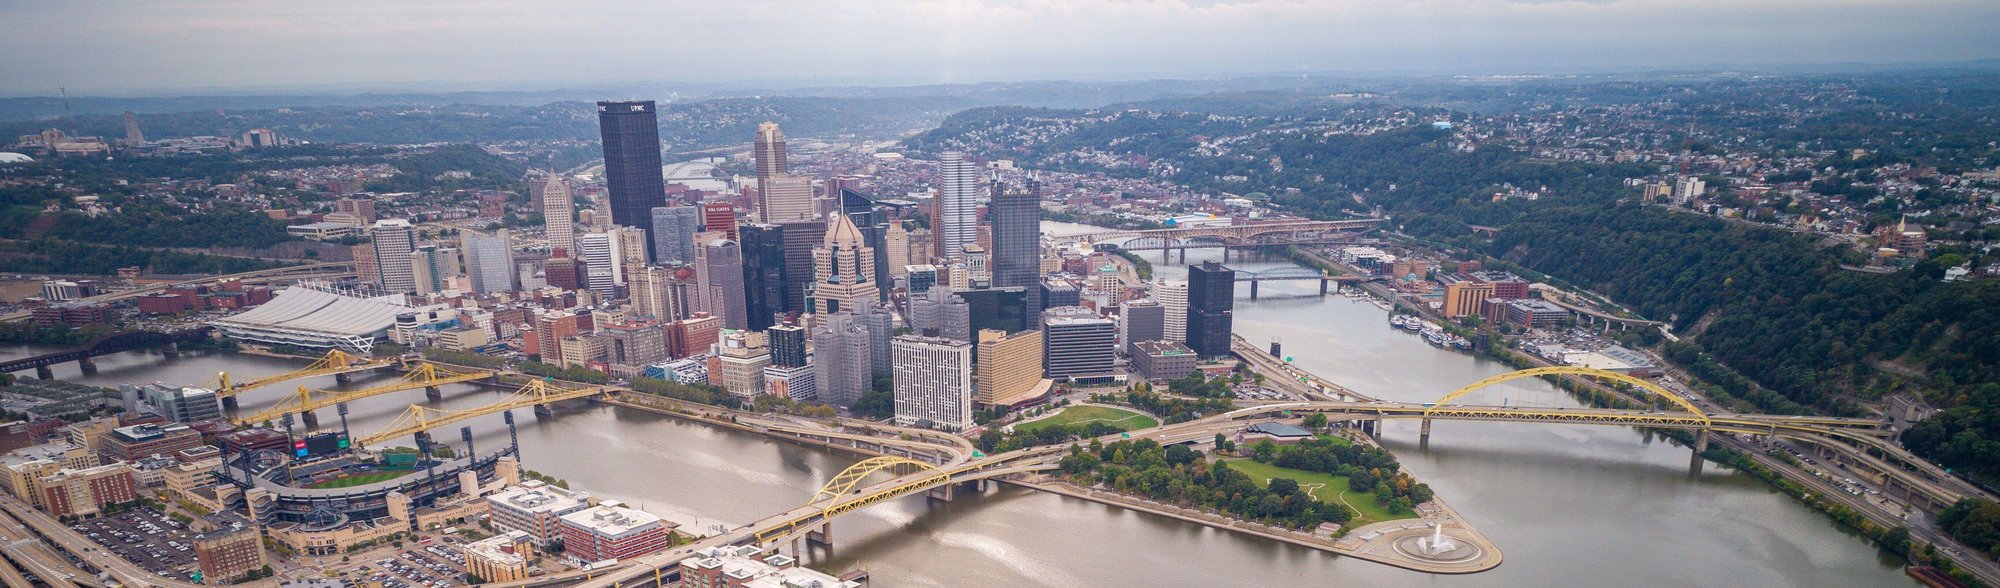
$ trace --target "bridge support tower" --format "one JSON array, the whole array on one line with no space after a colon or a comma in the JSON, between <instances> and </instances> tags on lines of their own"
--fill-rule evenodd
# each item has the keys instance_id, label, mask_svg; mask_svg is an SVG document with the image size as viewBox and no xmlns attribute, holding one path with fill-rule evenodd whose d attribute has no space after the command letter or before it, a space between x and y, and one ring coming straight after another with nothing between
<instances>
[{"instance_id":1,"label":"bridge support tower","mask_svg":"<svg viewBox=\"0 0 2000 588\"><path fill-rule=\"evenodd\" d=\"M437 386L434 385L425 387L426 398L432 401L440 401L443 399L441 389Z\"/></svg>"},{"instance_id":2,"label":"bridge support tower","mask_svg":"<svg viewBox=\"0 0 2000 588\"><path fill-rule=\"evenodd\" d=\"M319 422L315 413L309 409L300 413L301 418L305 426L309 430L316 430L319 426Z\"/></svg>"},{"instance_id":3,"label":"bridge support tower","mask_svg":"<svg viewBox=\"0 0 2000 588\"><path fill-rule=\"evenodd\" d=\"M77 360L80 370L85 375L98 373L97 365L92 357L86 356Z\"/></svg>"},{"instance_id":4,"label":"bridge support tower","mask_svg":"<svg viewBox=\"0 0 2000 588\"><path fill-rule=\"evenodd\" d=\"M1422 419L1420 435L1420 442L1427 443L1430 437L1432 420L1429 418Z\"/></svg>"},{"instance_id":5,"label":"bridge support tower","mask_svg":"<svg viewBox=\"0 0 2000 588\"><path fill-rule=\"evenodd\" d=\"M239 400L234 396L227 396L222 399L222 405L225 411L235 411L239 409Z\"/></svg>"},{"instance_id":6,"label":"bridge support tower","mask_svg":"<svg viewBox=\"0 0 2000 588\"><path fill-rule=\"evenodd\" d=\"M43 380L53 380L54 378L52 367L45 365L36 366L36 378Z\"/></svg>"},{"instance_id":7,"label":"bridge support tower","mask_svg":"<svg viewBox=\"0 0 2000 588\"><path fill-rule=\"evenodd\" d=\"M1259 291L1259 286L1261 282L1253 280L1251 281L1250 298L1253 301L1257 299Z\"/></svg>"},{"instance_id":8,"label":"bridge support tower","mask_svg":"<svg viewBox=\"0 0 2000 588\"><path fill-rule=\"evenodd\" d=\"M554 415L552 405L544 403L545 404L536 404L533 409L535 414L539 417L553 417Z\"/></svg>"}]
</instances>

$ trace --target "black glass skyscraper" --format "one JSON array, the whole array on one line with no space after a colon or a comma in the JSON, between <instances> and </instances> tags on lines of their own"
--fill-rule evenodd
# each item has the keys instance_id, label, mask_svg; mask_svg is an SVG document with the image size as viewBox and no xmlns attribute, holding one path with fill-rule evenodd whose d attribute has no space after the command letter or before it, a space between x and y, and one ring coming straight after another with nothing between
<instances>
[{"instance_id":1,"label":"black glass skyscraper","mask_svg":"<svg viewBox=\"0 0 2000 588\"><path fill-rule=\"evenodd\" d=\"M989 207L993 248L990 263L991 280L995 287L1023 288L1026 296L1024 314L1036 317L1043 308L1040 274L1040 221L1039 184L1031 180L1024 189L1003 189L996 183ZM1031 329L1040 327L1037 321L1028 321Z\"/></svg>"},{"instance_id":2,"label":"black glass skyscraper","mask_svg":"<svg viewBox=\"0 0 2000 588\"><path fill-rule=\"evenodd\" d=\"M650 215L651 208L665 206L665 193L656 106L654 101L616 102L597 102L605 169L605 177L613 224L640 228L646 233L648 249L653 247L655 230ZM657 259L655 252L649 252L648 259Z\"/></svg>"},{"instance_id":3,"label":"black glass skyscraper","mask_svg":"<svg viewBox=\"0 0 2000 588\"><path fill-rule=\"evenodd\" d=\"M745 296L746 328L753 331L764 330L774 324L774 317L785 312L787 268L783 226L757 224L739 226Z\"/></svg>"},{"instance_id":4,"label":"black glass skyscraper","mask_svg":"<svg viewBox=\"0 0 2000 588\"><path fill-rule=\"evenodd\" d=\"M1231 332L1233 327L1234 271L1213 261L1188 267L1187 345L1201 357L1228 355L1231 350Z\"/></svg>"},{"instance_id":5,"label":"black glass skyscraper","mask_svg":"<svg viewBox=\"0 0 2000 588\"><path fill-rule=\"evenodd\" d=\"M767 330L768 342L772 364L782 367L801 367L807 365L807 329L794 324L773 325Z\"/></svg>"}]
</instances>

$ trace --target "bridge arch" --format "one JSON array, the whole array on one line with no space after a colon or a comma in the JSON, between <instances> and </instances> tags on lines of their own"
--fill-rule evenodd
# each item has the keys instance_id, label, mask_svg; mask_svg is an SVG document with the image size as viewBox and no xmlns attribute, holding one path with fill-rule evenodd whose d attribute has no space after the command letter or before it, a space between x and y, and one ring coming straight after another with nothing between
<instances>
[{"instance_id":1,"label":"bridge arch","mask_svg":"<svg viewBox=\"0 0 2000 588\"><path fill-rule=\"evenodd\" d=\"M1663 398L1707 423L1710 419L1706 413L1678 393L1647 380L1618 372L1579 366L1554 366L1513 371L1479 380L1456 389L1426 407L1426 415L1455 400L1478 390L1494 385L1514 380L1556 375L1577 375L1625 383Z\"/></svg>"},{"instance_id":2,"label":"bridge arch","mask_svg":"<svg viewBox=\"0 0 2000 588\"><path fill-rule=\"evenodd\" d=\"M848 467L828 481L807 504L813 504L835 500L851 492L873 473L887 469L896 472L913 473L917 471L943 472L934 465L926 462L898 456L879 456L869 458Z\"/></svg>"}]
</instances>

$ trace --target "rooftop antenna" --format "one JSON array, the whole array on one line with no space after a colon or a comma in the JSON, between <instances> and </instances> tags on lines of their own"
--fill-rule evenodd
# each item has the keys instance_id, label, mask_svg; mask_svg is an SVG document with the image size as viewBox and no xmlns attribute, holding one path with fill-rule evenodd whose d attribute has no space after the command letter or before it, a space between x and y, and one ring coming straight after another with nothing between
<instances>
[{"instance_id":1,"label":"rooftop antenna","mask_svg":"<svg viewBox=\"0 0 2000 588\"><path fill-rule=\"evenodd\" d=\"M62 98L64 109L64 117L67 118L72 116L70 105L66 91L66 87L59 87L59 92Z\"/></svg>"}]
</instances>

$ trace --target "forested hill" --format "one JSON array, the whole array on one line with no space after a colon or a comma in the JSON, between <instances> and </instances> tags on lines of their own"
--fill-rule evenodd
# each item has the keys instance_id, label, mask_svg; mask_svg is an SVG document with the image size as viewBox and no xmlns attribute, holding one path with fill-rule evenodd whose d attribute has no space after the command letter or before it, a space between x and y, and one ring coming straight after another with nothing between
<instances>
[{"instance_id":1,"label":"forested hill","mask_svg":"<svg viewBox=\"0 0 2000 588\"><path fill-rule=\"evenodd\" d=\"M204 110L138 115L146 137L234 136L253 128L271 128L281 136L316 142L390 144L418 144L440 142L475 142L595 140L598 135L595 105L587 102L558 102L537 106L506 105L308 106L246 110ZM779 97L771 98L734 98L660 104L661 139L672 149L683 150L747 143L757 124L767 120L780 123L791 137L816 137L848 134L889 137L937 123L950 113L979 104L971 99L952 97L847 98ZM125 130L120 115L94 114L51 119L0 121L0 136L13 137L56 127L76 135L122 137Z\"/></svg>"},{"instance_id":2,"label":"forested hill","mask_svg":"<svg viewBox=\"0 0 2000 588\"><path fill-rule=\"evenodd\" d=\"M1387 213L1408 235L1462 246L1613 298L1651 318L1671 321L1687 343L1663 345L1666 353L1755 411L1851 413L1893 391L1913 391L1948 411L1904 437L1909 446L1957 468L2000 479L2000 282L1941 282L1943 270L1964 260L1953 253L1893 275L1842 271L1846 247L1821 248L1815 238L1636 203L1638 192L1621 181L1648 171L1635 165L1540 161L1501 147L1470 148L1454 132L1423 125L1361 133L1298 132L1308 123L1273 118L1200 116L1176 114L987 110L959 117L911 142L932 150L1008 144L1025 166L1074 167L1078 148L1114 154L1147 153L1149 168L1106 169L1110 172L1166 174L1181 183L1215 192L1269 192L1287 209L1322 218L1363 211ZM1228 138L1229 147L1158 154L1157 149L1192 144L1218 127L1268 123L1282 132L1252 131ZM1116 125L1145 128L1141 138L1120 140L1101 132ZM1539 197L1496 200L1494 195L1515 187L1538 191ZM1468 223L1501 229L1489 239L1468 230Z\"/></svg>"}]
</instances>

